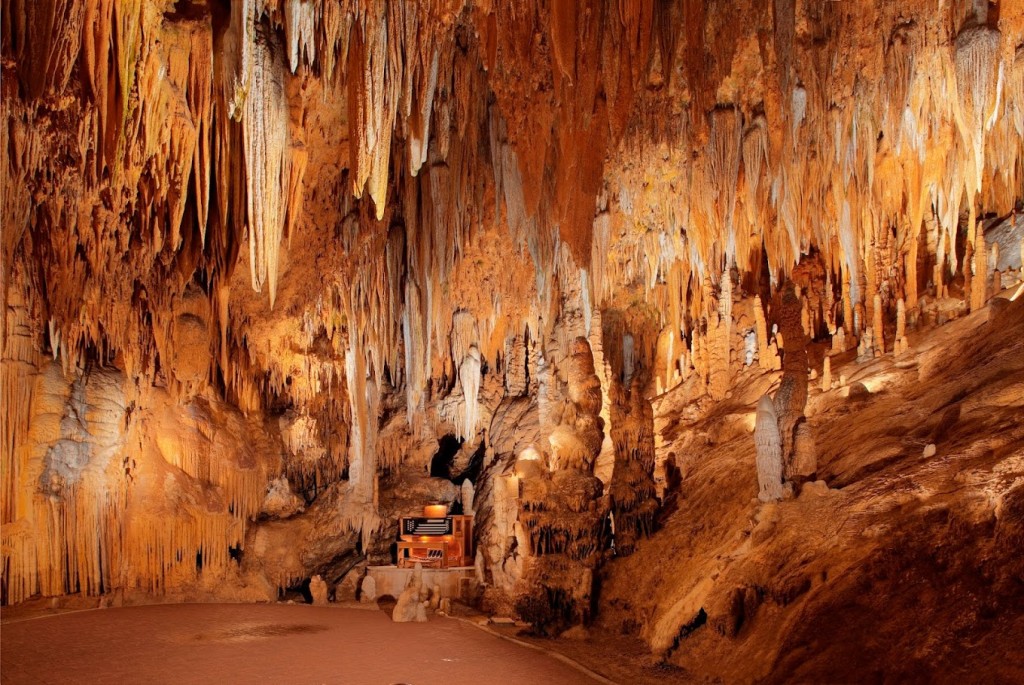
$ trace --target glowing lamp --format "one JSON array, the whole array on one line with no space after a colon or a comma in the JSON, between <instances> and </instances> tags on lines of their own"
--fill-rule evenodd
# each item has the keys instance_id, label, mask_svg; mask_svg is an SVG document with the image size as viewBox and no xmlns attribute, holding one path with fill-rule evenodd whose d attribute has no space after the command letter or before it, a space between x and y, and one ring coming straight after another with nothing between
<instances>
[{"instance_id":1,"label":"glowing lamp","mask_svg":"<svg viewBox=\"0 0 1024 685\"><path fill-rule=\"evenodd\" d=\"M424 506L424 516L428 518L442 518L447 516L448 508L446 504L434 504Z\"/></svg>"}]
</instances>

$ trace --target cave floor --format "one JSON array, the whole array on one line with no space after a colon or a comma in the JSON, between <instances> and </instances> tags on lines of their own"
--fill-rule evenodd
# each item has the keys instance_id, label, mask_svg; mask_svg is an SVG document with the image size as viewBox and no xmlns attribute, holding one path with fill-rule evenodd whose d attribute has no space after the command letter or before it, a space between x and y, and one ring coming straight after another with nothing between
<instances>
[{"instance_id":1,"label":"cave floor","mask_svg":"<svg viewBox=\"0 0 1024 685\"><path fill-rule=\"evenodd\" d=\"M3 623L0 657L0 682L5 683L215 683L407 683L411 685L434 683L594 683L583 673L543 653L506 641L458 620L434 617L426 624L395 624L381 610L291 605L213 604L180 604L93 610Z\"/></svg>"}]
</instances>

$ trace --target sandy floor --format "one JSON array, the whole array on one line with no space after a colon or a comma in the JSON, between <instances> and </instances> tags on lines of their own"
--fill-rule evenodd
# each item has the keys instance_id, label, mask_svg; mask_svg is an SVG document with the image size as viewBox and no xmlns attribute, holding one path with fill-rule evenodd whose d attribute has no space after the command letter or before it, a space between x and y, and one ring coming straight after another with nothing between
<instances>
[{"instance_id":1,"label":"sandy floor","mask_svg":"<svg viewBox=\"0 0 1024 685\"><path fill-rule=\"evenodd\" d=\"M197 604L135 607L89 611L4 623L0 637L0 681L7 683L318 683L425 685L431 683L594 683L587 676L547 655L513 644L459 621L436 617L426 624L394 624L382 611L296 605L251 605Z\"/></svg>"}]
</instances>

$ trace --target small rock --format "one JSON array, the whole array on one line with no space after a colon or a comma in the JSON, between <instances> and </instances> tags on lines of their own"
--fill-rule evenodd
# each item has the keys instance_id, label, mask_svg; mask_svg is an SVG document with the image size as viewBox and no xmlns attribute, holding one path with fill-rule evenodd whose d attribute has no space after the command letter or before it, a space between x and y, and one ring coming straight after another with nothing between
<instances>
[{"instance_id":1,"label":"small rock","mask_svg":"<svg viewBox=\"0 0 1024 685\"><path fill-rule=\"evenodd\" d=\"M362 581L360 588L360 601L364 603L370 603L376 601L377 597L376 580L371 576L367 574Z\"/></svg>"},{"instance_id":2,"label":"small rock","mask_svg":"<svg viewBox=\"0 0 1024 685\"><path fill-rule=\"evenodd\" d=\"M441 595L440 586L435 584L432 589L430 596L429 603L429 608L434 611L437 611L439 609L441 601Z\"/></svg>"},{"instance_id":3,"label":"small rock","mask_svg":"<svg viewBox=\"0 0 1024 685\"><path fill-rule=\"evenodd\" d=\"M582 625L578 625L572 627L560 634L561 638L578 641L585 640L590 637L589 632Z\"/></svg>"},{"instance_id":4,"label":"small rock","mask_svg":"<svg viewBox=\"0 0 1024 685\"><path fill-rule=\"evenodd\" d=\"M827 484L822 480L812 482L808 482L804 484L801 490L800 497L802 499L807 499L818 498L827 495L829 491Z\"/></svg>"},{"instance_id":5,"label":"small rock","mask_svg":"<svg viewBox=\"0 0 1024 685\"><path fill-rule=\"evenodd\" d=\"M861 382L855 382L849 386L848 394L848 398L861 398L870 396L870 392L866 386Z\"/></svg>"},{"instance_id":6,"label":"small rock","mask_svg":"<svg viewBox=\"0 0 1024 685\"><path fill-rule=\"evenodd\" d=\"M497 625L515 625L515 620L509 617L492 616L489 621Z\"/></svg>"},{"instance_id":7,"label":"small rock","mask_svg":"<svg viewBox=\"0 0 1024 685\"><path fill-rule=\"evenodd\" d=\"M936 444L930 443L926 445L923 451L923 457L928 458L935 456L937 452Z\"/></svg>"}]
</instances>

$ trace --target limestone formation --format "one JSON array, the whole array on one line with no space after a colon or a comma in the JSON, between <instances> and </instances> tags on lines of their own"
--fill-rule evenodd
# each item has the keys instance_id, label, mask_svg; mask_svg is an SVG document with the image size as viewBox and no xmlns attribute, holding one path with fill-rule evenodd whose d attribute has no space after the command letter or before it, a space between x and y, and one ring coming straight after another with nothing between
<instances>
[{"instance_id":1,"label":"limestone formation","mask_svg":"<svg viewBox=\"0 0 1024 685\"><path fill-rule=\"evenodd\" d=\"M655 463L655 443L652 405L643 396L636 383L628 393L618 387L612 409L612 438L615 448L615 465L609 489L614 526L614 542L617 554L627 555L632 553L639 539L650 536L654 529L654 520L658 505L653 474Z\"/></svg>"},{"instance_id":2,"label":"limestone formation","mask_svg":"<svg viewBox=\"0 0 1024 685\"><path fill-rule=\"evenodd\" d=\"M875 294L872 310L873 312L873 319L871 340L875 350L880 354L885 352L884 320L881 295Z\"/></svg>"},{"instance_id":3,"label":"limestone formation","mask_svg":"<svg viewBox=\"0 0 1024 685\"><path fill-rule=\"evenodd\" d=\"M786 466L784 476L786 481L793 482L800 482L813 481L817 471L817 450L810 426L806 421L800 421L795 430L793 457Z\"/></svg>"},{"instance_id":4,"label":"limestone formation","mask_svg":"<svg viewBox=\"0 0 1024 685\"><path fill-rule=\"evenodd\" d=\"M601 560L605 544L605 520L608 505L600 497L604 485L593 474L593 465L603 442L603 422L599 415L602 402L600 383L595 373L591 349L585 337L577 337L571 344L564 391L559 424L552 428L550 440L554 457L551 472L532 454L518 460L516 468L520 481L520 497L518 543L529 556L515 609L540 632L555 633L589 620L594 572ZM547 401L554 400L561 385L556 378L548 378Z\"/></svg>"},{"instance_id":5,"label":"limestone formation","mask_svg":"<svg viewBox=\"0 0 1024 685\"><path fill-rule=\"evenodd\" d=\"M474 500L475 496L475 490L472 481L467 479L463 481L461 488L461 497L463 512L466 515L471 516L475 514Z\"/></svg>"},{"instance_id":6,"label":"limestone formation","mask_svg":"<svg viewBox=\"0 0 1024 685\"><path fill-rule=\"evenodd\" d=\"M293 492L286 476L282 476L268 483L267 491L260 509L261 513L277 518L287 518L304 510L304 503L300 497Z\"/></svg>"},{"instance_id":7,"label":"limestone formation","mask_svg":"<svg viewBox=\"0 0 1024 685\"><path fill-rule=\"evenodd\" d=\"M845 329L841 328L840 327L832 339L832 354L837 354L846 351L846 340Z\"/></svg>"},{"instance_id":8,"label":"limestone formation","mask_svg":"<svg viewBox=\"0 0 1024 685\"><path fill-rule=\"evenodd\" d=\"M316 575L311 578L309 587L312 598L312 604L320 606L328 604L328 585L320 575Z\"/></svg>"},{"instance_id":9,"label":"limestone formation","mask_svg":"<svg viewBox=\"0 0 1024 685\"><path fill-rule=\"evenodd\" d=\"M761 300L759 296L755 296L754 301L754 311L756 326L755 326L758 348L758 358L761 368L767 370L776 370L782 367L777 350L774 343L770 342L768 332L765 315Z\"/></svg>"},{"instance_id":10,"label":"limestone formation","mask_svg":"<svg viewBox=\"0 0 1024 685\"><path fill-rule=\"evenodd\" d=\"M793 287L787 287L783 293L780 319L780 327L786 343L783 359L783 374L779 389L774 398L775 410L778 420L783 458L788 464L793 457L794 430L797 424L802 418L808 395L808 364L806 347L807 343L800 320L800 304Z\"/></svg>"},{"instance_id":11,"label":"limestone formation","mask_svg":"<svg viewBox=\"0 0 1024 685\"><path fill-rule=\"evenodd\" d=\"M427 605L430 610L436 612L439 610L442 599L440 586L435 584L430 590L429 599Z\"/></svg>"},{"instance_id":12,"label":"limestone formation","mask_svg":"<svg viewBox=\"0 0 1024 685\"><path fill-rule=\"evenodd\" d=\"M5 0L0 43L0 604L20 610L175 601L270 601L308 591L376 601L368 567L392 565L400 518L438 501L475 517L475 590L464 598L486 613L528 618L537 633L633 634L681 673L712 682L836 681L824 657L847 679L932 679L967 671L988 682L1013 679L1012 653L1017 561L999 556L1019 539L1014 452L1020 369L1015 356L1024 244L1024 14L1019 1L795 2L448 0L389 2L362 0ZM752 417L763 500L807 484L794 506L753 506L743 494ZM913 587L923 576L935 587L908 631L902 594L883 591L894 577ZM959 553L973 559L993 601L968 606ZM936 627L951 626L974 651L937 648ZM400 615L419 619L424 588L409 586ZM962 411L965 418L934 434L928 417ZM844 644L831 644L837 614L847 618ZM931 443L943 458L902 458ZM808 376L817 371L821 389L808 405ZM947 550L938 575L920 565ZM820 470L834 491L805 482Z\"/></svg>"},{"instance_id":13,"label":"limestone formation","mask_svg":"<svg viewBox=\"0 0 1024 685\"><path fill-rule=\"evenodd\" d=\"M424 622L428 620L426 611L428 602L428 592L423 586L421 564L417 562L404 589L398 598L392 613L392 621L397 622Z\"/></svg>"},{"instance_id":14,"label":"limestone formation","mask_svg":"<svg viewBox=\"0 0 1024 685\"><path fill-rule=\"evenodd\" d=\"M756 448L756 466L759 491L758 498L763 502L779 500L783 495L783 458L782 445L774 403L769 395L763 395L759 401L757 407L754 440Z\"/></svg>"},{"instance_id":15,"label":"limestone formation","mask_svg":"<svg viewBox=\"0 0 1024 685\"><path fill-rule=\"evenodd\" d=\"M988 300L990 287L989 283L988 254L983 228L979 225L973 247L973 263L966 267L973 270L973 275L970 281L971 285L969 306L972 312L981 309Z\"/></svg>"},{"instance_id":16,"label":"limestone formation","mask_svg":"<svg viewBox=\"0 0 1024 685\"><path fill-rule=\"evenodd\" d=\"M374 577L368 574L363 579L360 586L359 598L360 602L367 603L375 602L377 598L376 582Z\"/></svg>"},{"instance_id":17,"label":"limestone formation","mask_svg":"<svg viewBox=\"0 0 1024 685\"><path fill-rule=\"evenodd\" d=\"M857 347L857 362L863 363L874 359L876 351L873 336L873 329L870 328L865 330Z\"/></svg>"}]
</instances>

